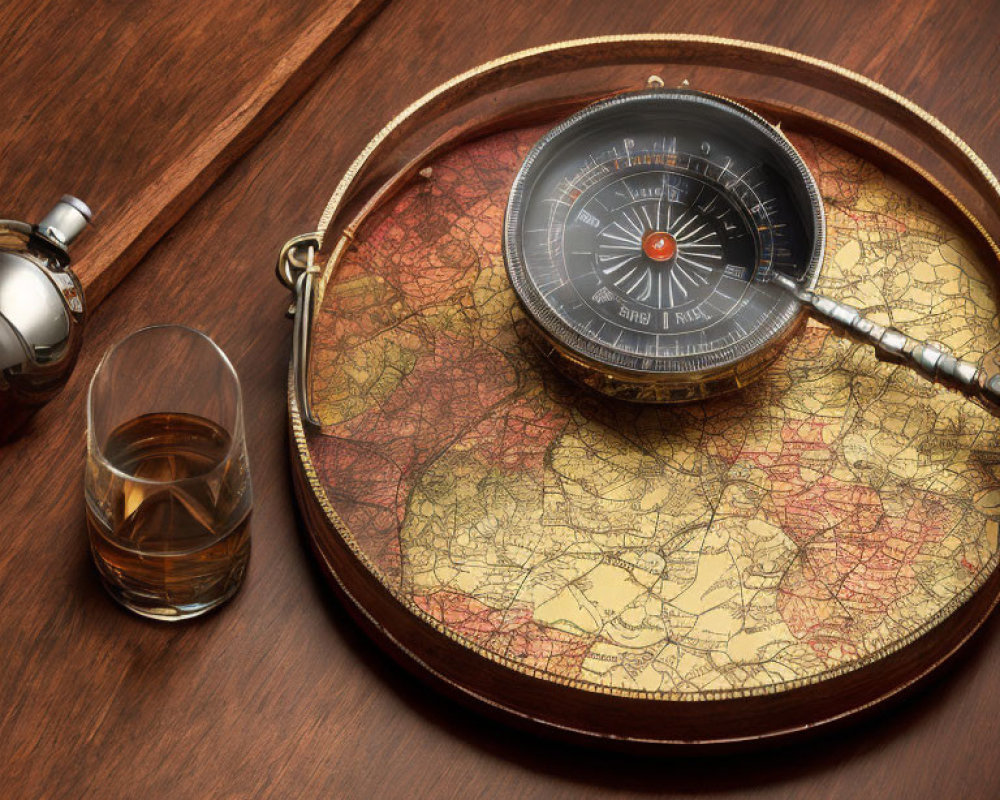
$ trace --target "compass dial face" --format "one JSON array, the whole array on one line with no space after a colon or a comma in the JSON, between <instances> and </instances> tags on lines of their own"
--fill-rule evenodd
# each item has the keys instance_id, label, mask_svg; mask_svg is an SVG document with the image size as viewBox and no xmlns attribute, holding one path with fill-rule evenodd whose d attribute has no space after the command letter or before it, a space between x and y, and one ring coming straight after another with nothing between
<instances>
[{"instance_id":1,"label":"compass dial face","mask_svg":"<svg viewBox=\"0 0 1000 800\"><path fill-rule=\"evenodd\" d=\"M640 373L704 373L736 364L780 337L801 311L796 299L769 280L775 270L808 287L815 283L823 252L823 211L814 180L790 143L764 120L735 103L696 92L653 90L621 95L586 108L547 134L530 152L515 181L508 206L504 234L504 254L512 284L531 319L555 340L588 362Z\"/></svg>"}]
</instances>

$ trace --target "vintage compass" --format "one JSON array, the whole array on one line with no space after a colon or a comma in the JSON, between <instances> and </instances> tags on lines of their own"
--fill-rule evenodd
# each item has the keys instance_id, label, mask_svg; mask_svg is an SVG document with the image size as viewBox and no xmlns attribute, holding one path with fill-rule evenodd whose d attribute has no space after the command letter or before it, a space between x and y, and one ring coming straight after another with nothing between
<instances>
[{"instance_id":1,"label":"vintage compass","mask_svg":"<svg viewBox=\"0 0 1000 800\"><path fill-rule=\"evenodd\" d=\"M653 400L689 399L738 387L774 359L802 313L798 299L769 280L777 272L810 289L820 269L824 243L824 212L814 180L790 142L760 117L733 102L694 91L653 90L619 95L588 107L553 129L529 153L513 185L504 230L504 254L512 284L536 329L565 362L578 364L577 376L594 370L604 391Z\"/></svg>"},{"instance_id":2,"label":"vintage compass","mask_svg":"<svg viewBox=\"0 0 1000 800\"><path fill-rule=\"evenodd\" d=\"M732 100L687 89L663 90L655 77L649 90L619 94L585 108L551 130L530 150L512 186L503 231L503 252L510 281L531 323L530 330L552 361L568 375L611 396L649 402L687 401L740 389L761 375L809 314L877 347L883 359L907 363L933 380L947 382L995 408L996 388L976 366L864 319L857 310L811 293L822 268L826 221L816 183L798 152L778 128Z\"/></svg>"}]
</instances>

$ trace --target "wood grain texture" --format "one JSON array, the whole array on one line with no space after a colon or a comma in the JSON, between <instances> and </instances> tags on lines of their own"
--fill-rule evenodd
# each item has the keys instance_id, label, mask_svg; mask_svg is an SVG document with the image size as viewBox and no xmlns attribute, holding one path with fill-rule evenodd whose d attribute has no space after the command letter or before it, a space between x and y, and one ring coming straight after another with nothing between
<instances>
[{"instance_id":1,"label":"wood grain texture","mask_svg":"<svg viewBox=\"0 0 1000 800\"><path fill-rule=\"evenodd\" d=\"M393 113L452 74L503 53L557 39L608 32L685 30L767 41L842 63L909 95L959 131L995 169L999 164L996 37L1000 8L995 2L909 4L897 2L791 4L770 0L740 7L719 0L549 4L542 16L532 0L468 3L409 0L392 4L348 47L306 98L198 203L95 314L78 371L65 392L35 419L33 431L0 453L0 646L0 784L10 797L243 797L564 797L674 795L709 797L831 798L835 797L994 798L1000 794L1000 765L992 747L1000 736L1000 699L995 666L1000 658L1000 628L994 618L950 671L903 705L860 725L792 747L724 758L654 760L588 752L536 740L464 711L405 675L361 634L325 587L298 534L286 444L284 396L291 327L282 316L288 300L271 271L277 247L292 234L312 229L335 182L360 148ZM103 350L130 330L154 321L183 321L208 331L232 357L244 383L251 464L255 481L254 548L246 587L229 607L200 621L176 626L151 624L120 611L103 595L88 559L82 506L83 402L87 380ZM41 212L50 195L68 189L93 198L107 189L102 166L82 173L80 184L49 183L25 213ZM103 101L85 92L90 72L84 60L76 70L77 90L68 101L84 116ZM16 185L26 187L50 171L25 158ZM68 132L47 140L40 134L33 144L87 151ZM196 83L210 78L194 71L184 79Z\"/></svg>"},{"instance_id":2,"label":"wood grain texture","mask_svg":"<svg viewBox=\"0 0 1000 800\"><path fill-rule=\"evenodd\" d=\"M96 229L73 252L91 310L97 306L149 249L231 165L294 103L384 0L331 0L323 3L284 3L143 4L142 10L111 3L95 4L83 16L53 3L6 10L14 12L0 91L13 115L0 146L0 173L8 190L8 203L74 192L88 199L96 213ZM56 30L55 37L42 43L41 30ZM11 207L9 214L26 213Z\"/></svg>"}]
</instances>

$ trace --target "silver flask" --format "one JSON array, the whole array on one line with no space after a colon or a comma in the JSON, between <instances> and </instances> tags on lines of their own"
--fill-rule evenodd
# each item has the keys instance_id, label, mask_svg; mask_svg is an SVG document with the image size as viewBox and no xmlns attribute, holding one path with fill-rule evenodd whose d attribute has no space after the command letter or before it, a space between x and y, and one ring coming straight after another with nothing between
<instances>
[{"instance_id":1,"label":"silver flask","mask_svg":"<svg viewBox=\"0 0 1000 800\"><path fill-rule=\"evenodd\" d=\"M86 204L76 198L66 195L35 225L13 220L0 220L0 442L13 438L24 429L31 414L58 393L70 377L81 345L85 310L83 291L78 279L70 269L69 245L88 225L92 214Z\"/></svg>"}]
</instances>

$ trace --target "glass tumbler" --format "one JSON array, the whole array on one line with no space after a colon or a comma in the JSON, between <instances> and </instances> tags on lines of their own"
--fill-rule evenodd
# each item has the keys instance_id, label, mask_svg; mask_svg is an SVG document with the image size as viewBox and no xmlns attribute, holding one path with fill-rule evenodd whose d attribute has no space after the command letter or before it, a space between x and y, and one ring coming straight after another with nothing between
<instances>
[{"instance_id":1,"label":"glass tumbler","mask_svg":"<svg viewBox=\"0 0 1000 800\"><path fill-rule=\"evenodd\" d=\"M233 596L242 583L250 553L249 519L252 505L252 491L246 450L240 384L235 370L223 351L204 333L179 325L161 325L141 329L107 350L90 383L87 408L86 514L92 556L105 588L120 604L145 617L178 621L205 613Z\"/></svg>"}]
</instances>

